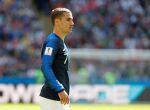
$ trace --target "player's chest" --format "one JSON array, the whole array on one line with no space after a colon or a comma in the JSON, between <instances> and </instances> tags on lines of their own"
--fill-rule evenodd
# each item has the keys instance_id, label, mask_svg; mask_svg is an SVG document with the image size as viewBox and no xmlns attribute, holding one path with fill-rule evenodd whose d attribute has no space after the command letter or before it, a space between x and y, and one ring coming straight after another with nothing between
<instances>
[{"instance_id":1,"label":"player's chest","mask_svg":"<svg viewBox=\"0 0 150 110\"><path fill-rule=\"evenodd\" d=\"M57 50L57 55L64 57L68 56L68 50L65 44L61 44L59 47L58 52Z\"/></svg>"}]
</instances>

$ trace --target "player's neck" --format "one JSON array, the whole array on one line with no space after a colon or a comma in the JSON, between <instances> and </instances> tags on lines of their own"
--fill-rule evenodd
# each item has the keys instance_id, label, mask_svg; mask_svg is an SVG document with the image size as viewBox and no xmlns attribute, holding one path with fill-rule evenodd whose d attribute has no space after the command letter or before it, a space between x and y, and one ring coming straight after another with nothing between
<instances>
[{"instance_id":1,"label":"player's neck","mask_svg":"<svg viewBox=\"0 0 150 110\"><path fill-rule=\"evenodd\" d=\"M55 28L54 27L53 33L54 33L64 41L66 34L62 33L62 32Z\"/></svg>"}]
</instances>

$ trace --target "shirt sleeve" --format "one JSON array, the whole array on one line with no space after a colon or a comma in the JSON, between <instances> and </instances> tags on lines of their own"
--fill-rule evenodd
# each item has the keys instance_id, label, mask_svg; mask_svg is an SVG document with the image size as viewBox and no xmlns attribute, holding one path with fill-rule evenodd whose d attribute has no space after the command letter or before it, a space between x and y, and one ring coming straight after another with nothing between
<instances>
[{"instance_id":1,"label":"shirt sleeve","mask_svg":"<svg viewBox=\"0 0 150 110\"><path fill-rule=\"evenodd\" d=\"M48 82L51 88L55 90L56 92L60 92L64 90L64 88L62 84L58 81L53 71L52 66L53 61L55 56L58 49L58 43L60 43L56 40L50 40L45 46L43 52L42 58L42 62L41 69L44 75L44 76Z\"/></svg>"}]
</instances>

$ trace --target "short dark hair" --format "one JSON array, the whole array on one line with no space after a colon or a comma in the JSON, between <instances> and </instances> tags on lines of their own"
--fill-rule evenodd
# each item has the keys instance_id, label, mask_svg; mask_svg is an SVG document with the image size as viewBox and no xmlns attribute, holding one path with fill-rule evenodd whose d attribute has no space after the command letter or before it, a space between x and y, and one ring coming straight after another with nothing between
<instances>
[{"instance_id":1,"label":"short dark hair","mask_svg":"<svg viewBox=\"0 0 150 110\"><path fill-rule=\"evenodd\" d=\"M53 26L54 24L54 20L57 18L61 18L62 17L64 12L72 13L71 12L69 9L65 8L56 8L52 10L50 16L51 14L51 19Z\"/></svg>"}]
</instances>

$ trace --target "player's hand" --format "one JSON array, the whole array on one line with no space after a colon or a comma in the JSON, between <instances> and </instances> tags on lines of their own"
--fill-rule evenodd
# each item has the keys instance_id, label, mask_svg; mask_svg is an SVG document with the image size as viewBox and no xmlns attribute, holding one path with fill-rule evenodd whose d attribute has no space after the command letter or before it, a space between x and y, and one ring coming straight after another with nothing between
<instances>
[{"instance_id":1,"label":"player's hand","mask_svg":"<svg viewBox=\"0 0 150 110\"><path fill-rule=\"evenodd\" d=\"M65 105L70 103L70 100L68 95L65 90L59 93L58 94L58 95L60 99L61 104L64 104Z\"/></svg>"}]
</instances>

